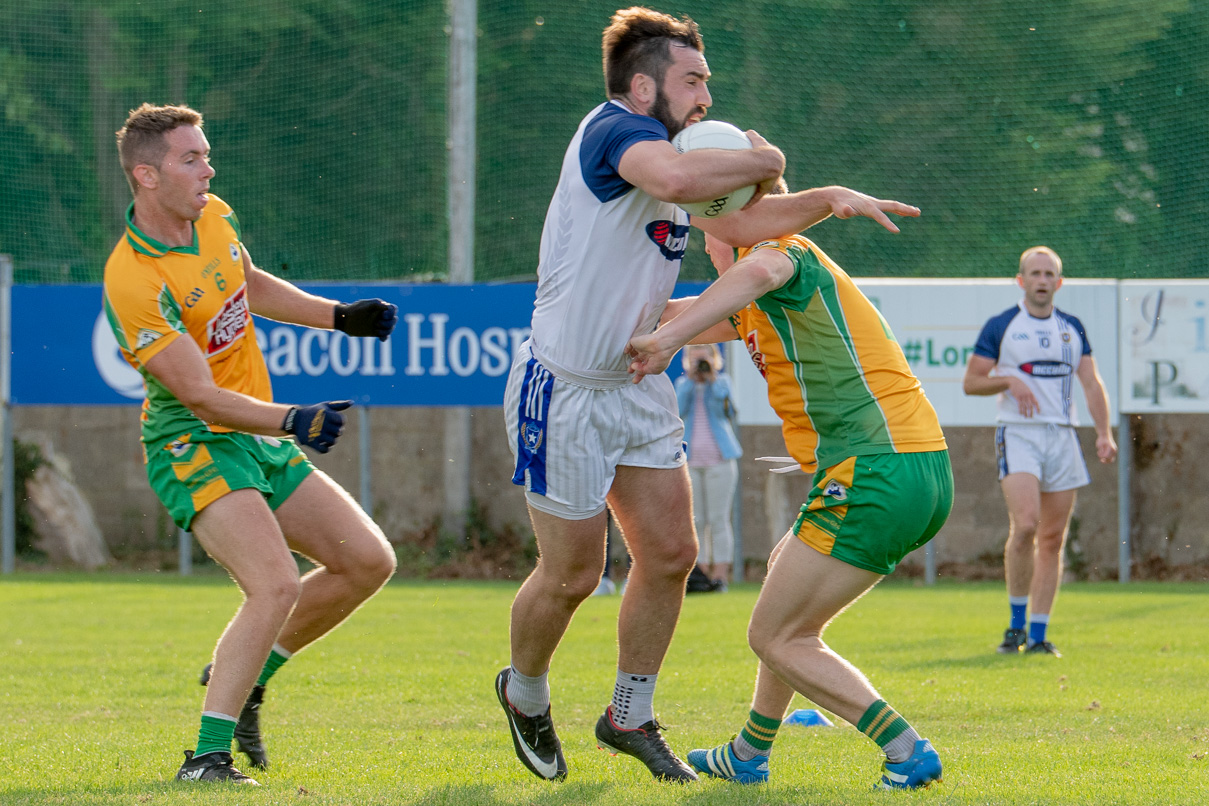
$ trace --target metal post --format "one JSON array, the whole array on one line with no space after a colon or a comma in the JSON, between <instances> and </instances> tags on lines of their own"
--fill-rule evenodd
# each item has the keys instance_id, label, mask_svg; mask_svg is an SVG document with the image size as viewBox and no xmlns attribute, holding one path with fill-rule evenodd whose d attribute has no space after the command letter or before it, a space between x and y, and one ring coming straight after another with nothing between
<instances>
[{"instance_id":1,"label":"metal post","mask_svg":"<svg viewBox=\"0 0 1209 806\"><path fill-rule=\"evenodd\" d=\"M443 481L445 490L443 524L446 530L461 538L465 538L466 519L470 508L470 473L472 450L471 410L466 406L446 408L444 415L444 466Z\"/></svg>"},{"instance_id":2,"label":"metal post","mask_svg":"<svg viewBox=\"0 0 1209 806\"><path fill-rule=\"evenodd\" d=\"M0 431L2 466L0 480L2 499L0 506L0 567L3 574L12 574L15 566L15 510L16 506L15 469L11 415L11 294L13 279L13 265L11 255L0 255L0 416L4 420Z\"/></svg>"},{"instance_id":3,"label":"metal post","mask_svg":"<svg viewBox=\"0 0 1209 806\"><path fill-rule=\"evenodd\" d=\"M737 461L740 475L735 486L732 515L733 551L732 577L734 582L743 582L745 577L745 561L742 532L742 497L743 485L741 463Z\"/></svg>"},{"instance_id":4,"label":"metal post","mask_svg":"<svg viewBox=\"0 0 1209 806\"><path fill-rule=\"evenodd\" d=\"M184 529L178 529L178 565L179 575L183 576L187 576L191 575L192 569L192 539L191 532Z\"/></svg>"},{"instance_id":5,"label":"metal post","mask_svg":"<svg viewBox=\"0 0 1209 806\"><path fill-rule=\"evenodd\" d=\"M373 514L371 463L371 432L370 409L368 405L362 405L360 409L358 421L359 451L359 483L360 487L359 496L362 509L372 518Z\"/></svg>"},{"instance_id":6,"label":"metal post","mask_svg":"<svg viewBox=\"0 0 1209 806\"><path fill-rule=\"evenodd\" d=\"M1118 536L1118 558L1119 568L1118 577L1120 583L1129 583L1131 574L1131 525L1132 519L1131 496L1132 440L1129 414L1119 411L1118 420Z\"/></svg>"},{"instance_id":7,"label":"metal post","mask_svg":"<svg viewBox=\"0 0 1209 806\"><path fill-rule=\"evenodd\" d=\"M448 205L449 227L449 283L467 284L474 282L476 170L477 0L447 0L450 28L448 95L449 158ZM444 523L446 528L458 535L464 535L466 513L469 509L471 464L471 410L465 407L454 407L446 411L444 481L445 492Z\"/></svg>"},{"instance_id":8,"label":"metal post","mask_svg":"<svg viewBox=\"0 0 1209 806\"><path fill-rule=\"evenodd\" d=\"M449 283L471 283L474 276L474 243L476 163L476 92L477 0L447 0L450 27L448 93L449 153L448 157Z\"/></svg>"},{"instance_id":9,"label":"metal post","mask_svg":"<svg viewBox=\"0 0 1209 806\"><path fill-rule=\"evenodd\" d=\"M937 567L935 543L935 538L926 544L925 549L925 583L930 586L935 584L937 580Z\"/></svg>"}]
</instances>

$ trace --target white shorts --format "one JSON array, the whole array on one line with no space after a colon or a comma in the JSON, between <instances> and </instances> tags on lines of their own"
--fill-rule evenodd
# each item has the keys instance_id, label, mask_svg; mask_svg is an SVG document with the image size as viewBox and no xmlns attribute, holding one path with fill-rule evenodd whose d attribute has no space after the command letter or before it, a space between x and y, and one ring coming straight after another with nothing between
<instances>
[{"instance_id":1,"label":"white shorts","mask_svg":"<svg viewBox=\"0 0 1209 806\"><path fill-rule=\"evenodd\" d=\"M515 461L514 483L525 487L527 500L535 509L569 520L583 520L603 512L617 465L674 469L686 463L682 423L673 386L665 375L645 377L639 384L628 383L609 389L590 388L557 378L534 358L527 342L518 349L508 380L504 403L507 433Z\"/></svg>"},{"instance_id":2,"label":"white shorts","mask_svg":"<svg viewBox=\"0 0 1209 806\"><path fill-rule=\"evenodd\" d=\"M1058 492L1077 488L1090 484L1090 478L1075 428L1053 424L1012 424L999 426L996 431L996 450L1000 481L1008 474L1026 473L1038 478L1041 492Z\"/></svg>"}]
</instances>

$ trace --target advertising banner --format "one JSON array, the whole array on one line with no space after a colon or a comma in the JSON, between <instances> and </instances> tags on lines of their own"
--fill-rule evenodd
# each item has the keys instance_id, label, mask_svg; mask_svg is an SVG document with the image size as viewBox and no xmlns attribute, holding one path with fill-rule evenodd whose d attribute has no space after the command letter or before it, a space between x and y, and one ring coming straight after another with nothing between
<instances>
[{"instance_id":1,"label":"advertising banner","mask_svg":"<svg viewBox=\"0 0 1209 806\"><path fill-rule=\"evenodd\" d=\"M988 426L996 424L996 397L967 397L960 388L965 369L980 331L989 318L1019 303L1023 293L1012 278L995 280L931 279L856 279L857 285L882 313L896 337L913 372L917 375L943 426ZM1117 281L1067 279L1055 297L1057 307L1078 317L1085 327L1096 363L1110 395L1110 421L1116 423L1117 399ZM766 386L737 342L729 350L731 372L736 381L736 401L741 424L780 424L767 402ZM1092 425L1079 383L1074 394L1080 425Z\"/></svg>"},{"instance_id":2,"label":"advertising banner","mask_svg":"<svg viewBox=\"0 0 1209 806\"><path fill-rule=\"evenodd\" d=\"M527 337L536 285L307 285L305 290L341 301L377 296L399 305L399 324L388 342L256 319L256 336L266 358L276 399L301 402L343 398L373 406L499 406L502 402L505 379L515 350ZM1130 318L1117 330L1117 282L1067 279L1055 302L1082 320L1108 390L1115 422L1118 384L1132 411L1168 410L1209 411L1209 367L1206 363L1205 307L1209 302L1209 283L1121 284L1121 308ZM13 403L17 405L117 405L142 403L142 377L123 360L102 311L100 285L13 287ZM858 279L858 284L883 313L945 426L994 425L994 397L969 398L960 391L965 366L984 321L1021 299L1015 281ZM741 424L778 424L766 398L766 386L738 341L726 352ZM1122 353L1129 356L1129 382L1117 380L1118 331ZM1079 384L1075 384L1080 424L1091 425ZM679 283L675 296L701 293L703 283ZM668 374L679 375L681 362L674 360Z\"/></svg>"},{"instance_id":3,"label":"advertising banner","mask_svg":"<svg viewBox=\"0 0 1209 806\"><path fill-rule=\"evenodd\" d=\"M1119 286L1121 322L1119 333L1121 361L1120 396L1122 410L1132 413L1157 412L1178 412L1189 413L1209 411L1209 351L1207 347L1206 322L1209 317L1209 281L1122 281Z\"/></svg>"},{"instance_id":4,"label":"advertising banner","mask_svg":"<svg viewBox=\"0 0 1209 806\"><path fill-rule=\"evenodd\" d=\"M363 405L476 406L499 405L514 349L527 338L536 285L356 285L303 285L304 290L343 302L375 296L399 305L399 322L391 339L353 338L338 332L309 329L255 317L256 336L270 372L275 400L306 402L349 398ZM142 377L124 361L102 310L100 285L83 286L14 286L13 291L13 402L17 405L105 405L142 404Z\"/></svg>"},{"instance_id":5,"label":"advertising banner","mask_svg":"<svg viewBox=\"0 0 1209 806\"><path fill-rule=\"evenodd\" d=\"M255 317L256 336L270 372L275 400L295 402L350 399L363 406L501 406L506 378L515 350L528 337L536 284L497 285L302 285L309 292L345 302L375 296L399 306L399 323L389 341L349 337L342 333L300 327ZM144 396L141 376L123 359L102 310L101 285L17 285L12 290L13 325L12 394L13 405L140 405ZM698 294L705 284L679 284L677 296ZM681 365L676 360L670 374L679 374Z\"/></svg>"}]
</instances>

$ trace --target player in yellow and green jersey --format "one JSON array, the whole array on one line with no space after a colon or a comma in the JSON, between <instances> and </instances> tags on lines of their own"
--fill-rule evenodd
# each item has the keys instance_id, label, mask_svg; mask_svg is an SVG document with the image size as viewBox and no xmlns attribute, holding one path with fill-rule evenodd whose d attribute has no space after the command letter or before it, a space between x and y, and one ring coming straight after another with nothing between
<instances>
[{"instance_id":1,"label":"player in yellow and green jersey","mask_svg":"<svg viewBox=\"0 0 1209 806\"><path fill-rule=\"evenodd\" d=\"M273 402L267 368L256 341L252 313L309 327L337 329L353 336L388 338L397 319L397 307L377 299L343 304L307 293L255 267L242 243L237 219L229 206L208 192L214 172L200 114L188 107L143 105L133 110L117 136L119 155L134 196L125 233L104 267L104 309L125 358L142 374L147 394L142 413L142 440L149 482L180 528L191 530L205 550L231 574L246 598L219 640L201 681L208 684L195 751L187 751L176 780L257 783L234 767L230 750L234 738L256 768L268 763L259 728L259 710L268 678L291 656L338 625L383 585L394 571L394 554L381 531L337 483L311 465L294 440L325 453L339 437L350 400L295 407ZM318 566L300 580L291 550L310 558Z\"/></svg>"},{"instance_id":2,"label":"player in yellow and green jersey","mask_svg":"<svg viewBox=\"0 0 1209 806\"><path fill-rule=\"evenodd\" d=\"M882 699L862 673L824 644L821 634L831 620L893 570L902 558L934 537L952 507L953 481L945 440L934 411L884 319L846 273L810 241L798 234L761 242L738 252L707 232L706 247L721 277L697 298L671 301L656 332L630 340L631 370L637 377L663 371L682 345L741 338L768 384L768 399L782 421L786 446L803 471L813 474L814 486L792 527L771 554L769 571L751 619L748 641L761 660L750 717L735 740L712 749L691 751L687 759L699 772L743 783L766 782L771 745L795 690L853 724L882 747L886 755L880 786L917 789L941 778L941 763L932 745Z\"/></svg>"}]
</instances>

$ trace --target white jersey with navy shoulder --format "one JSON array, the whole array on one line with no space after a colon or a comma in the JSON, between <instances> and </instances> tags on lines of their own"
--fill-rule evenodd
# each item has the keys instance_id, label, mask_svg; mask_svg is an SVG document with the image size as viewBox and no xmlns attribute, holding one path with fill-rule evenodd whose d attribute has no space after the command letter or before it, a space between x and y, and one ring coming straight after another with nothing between
<instances>
[{"instance_id":1,"label":"white jersey with navy shoulder","mask_svg":"<svg viewBox=\"0 0 1209 806\"><path fill-rule=\"evenodd\" d=\"M634 113L613 100L597 107L584 118L567 150L556 190L547 213L541 240L537 292L531 338L534 356L558 377L593 379L609 386L625 382L628 363L623 351L632 335L653 332L671 295L688 241L688 215L673 204L657 200L622 178L617 170L622 156L633 143L650 140L667 140L667 129L654 118Z\"/></svg>"},{"instance_id":2,"label":"white jersey with navy shoulder","mask_svg":"<svg viewBox=\"0 0 1209 806\"><path fill-rule=\"evenodd\" d=\"M998 395L998 422L1008 424L1024 424L1051 423L1070 426L1078 425L1072 394L1076 371L1083 356L1092 353L1084 327L1077 318L1056 308L1045 318L1034 318L1021 303L987 320L973 349L976 354L996 361L995 374L1002 377L1014 375L1026 383L1038 401L1039 411L1030 418L1020 414L1016 398L1006 391Z\"/></svg>"}]
</instances>

